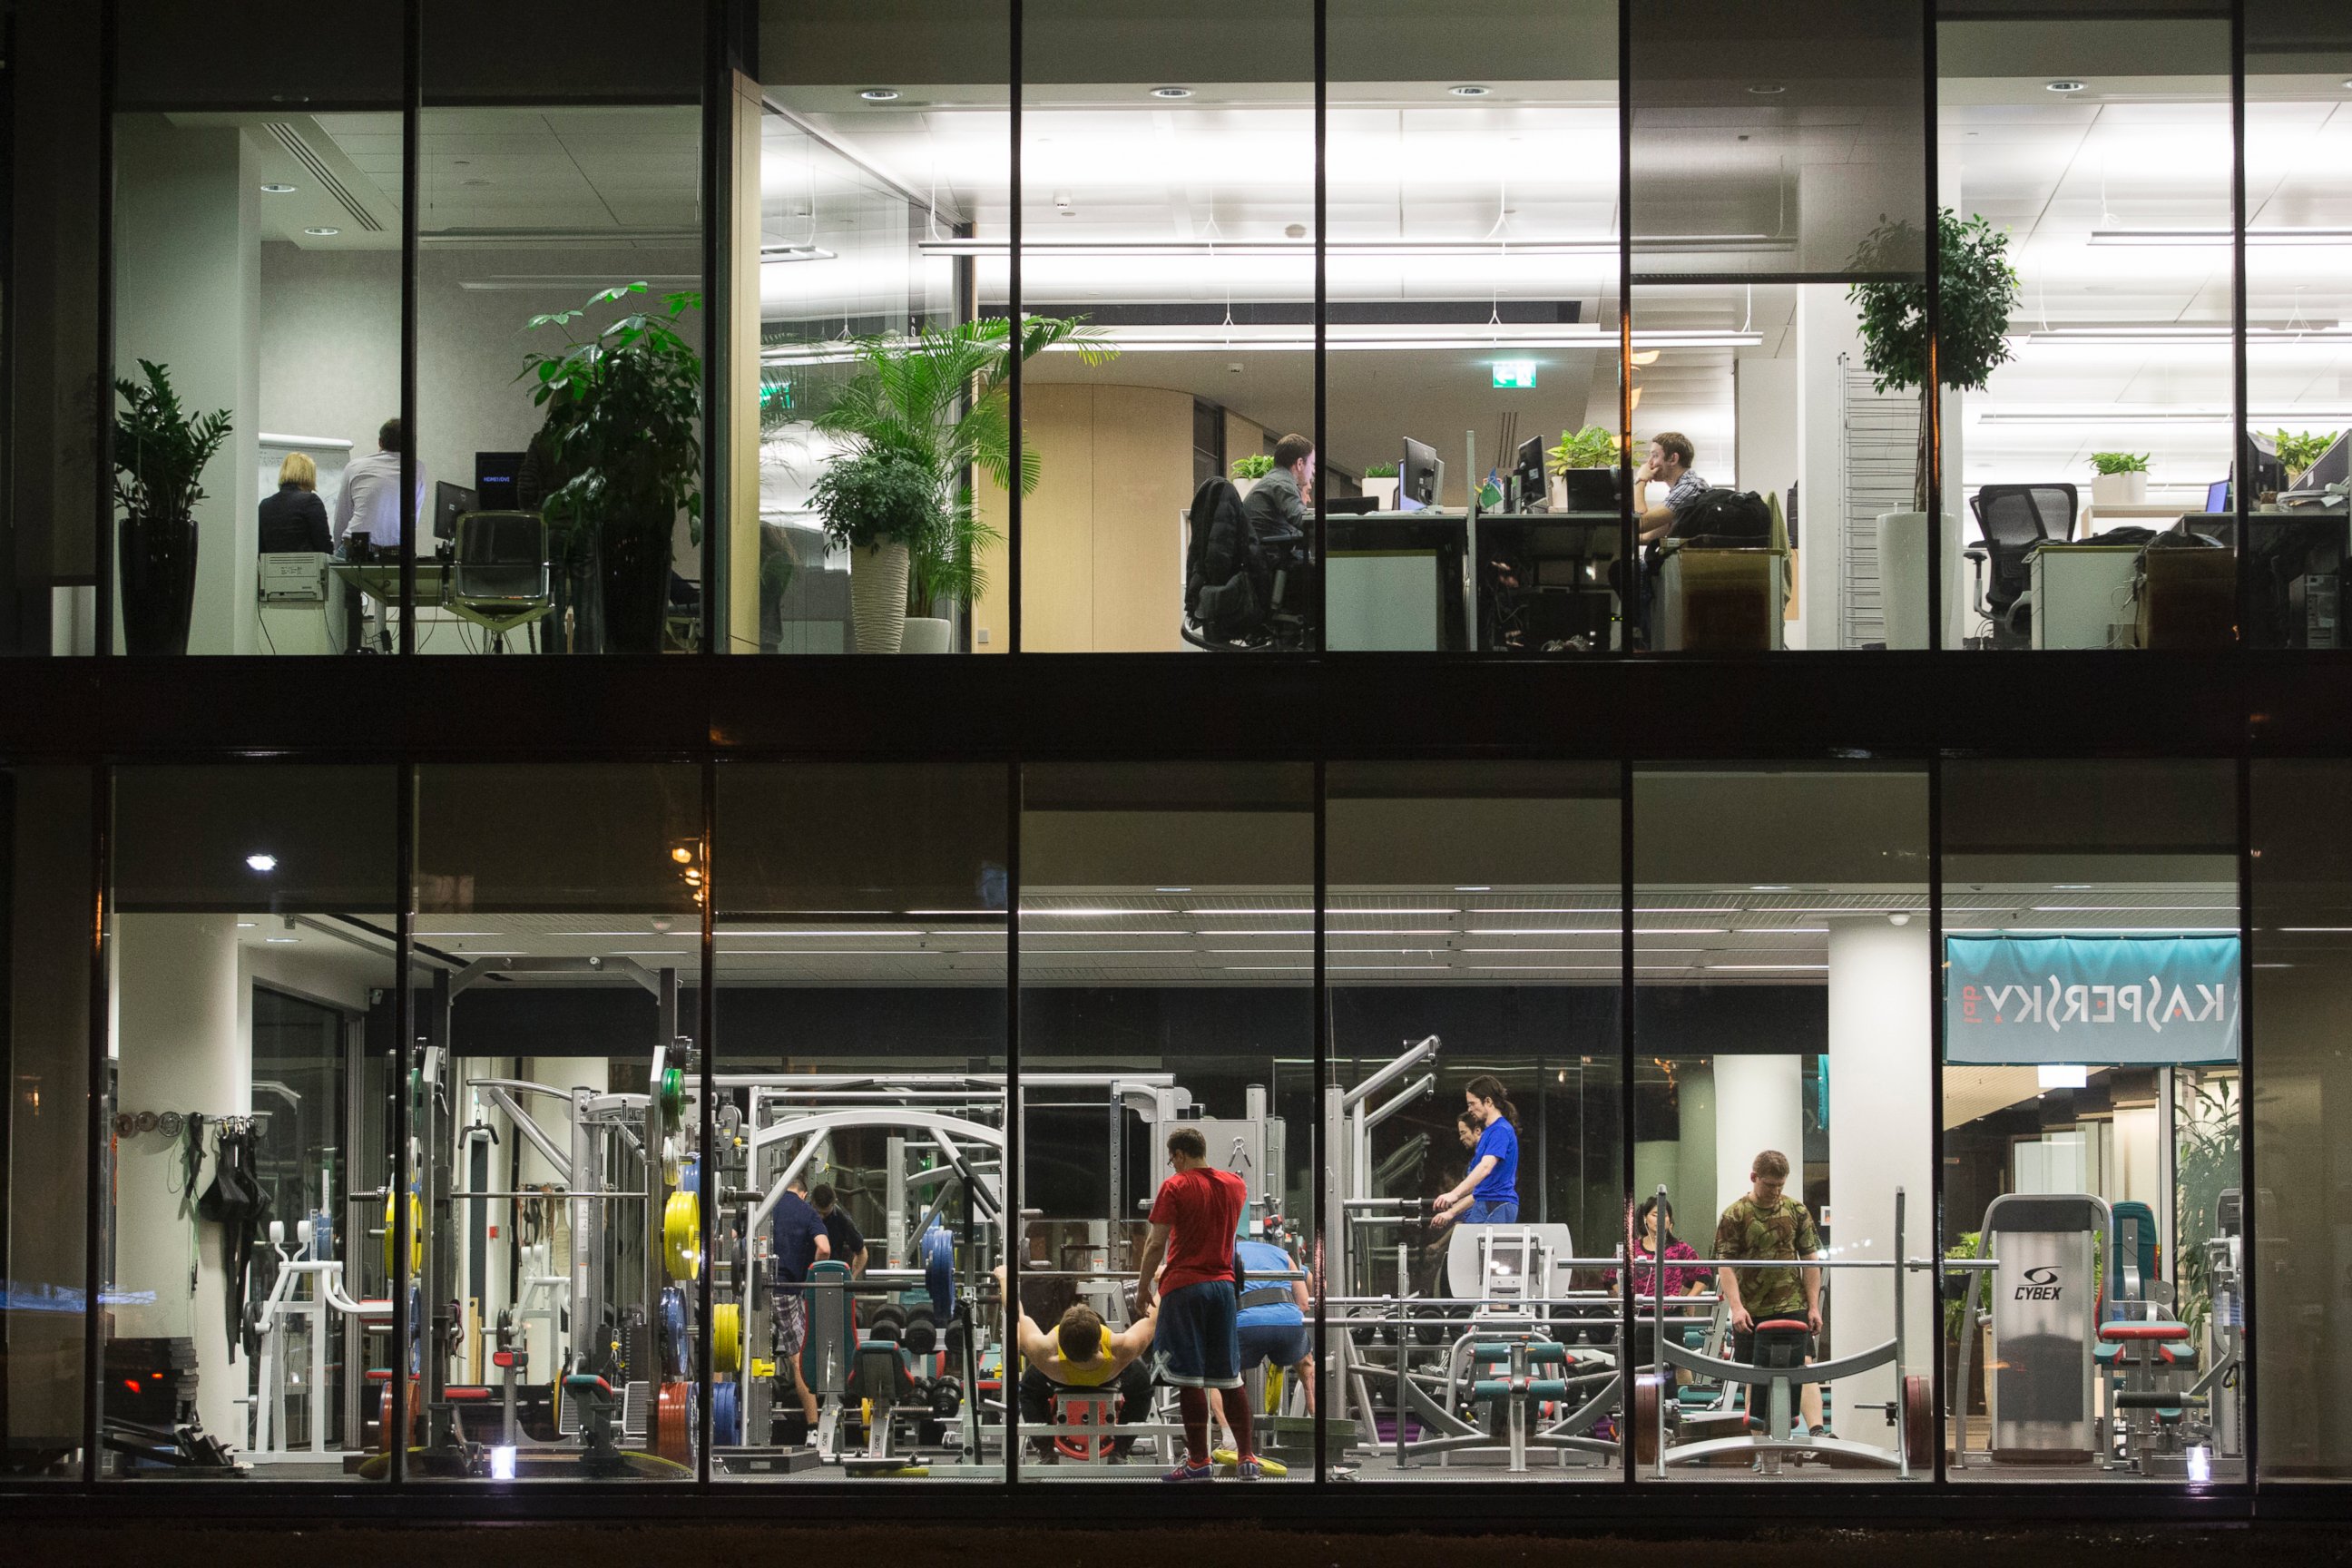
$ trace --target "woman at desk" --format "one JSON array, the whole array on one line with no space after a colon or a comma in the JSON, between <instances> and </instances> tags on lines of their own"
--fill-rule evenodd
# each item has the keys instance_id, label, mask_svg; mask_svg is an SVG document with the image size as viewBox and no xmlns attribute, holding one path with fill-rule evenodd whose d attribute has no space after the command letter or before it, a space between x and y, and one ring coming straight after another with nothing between
<instances>
[{"instance_id":1,"label":"woman at desk","mask_svg":"<svg viewBox=\"0 0 2352 1568\"><path fill-rule=\"evenodd\" d=\"M332 550L325 505L316 493L318 475L314 460L302 452L290 452L280 464L278 492L262 500L258 507L259 553L311 552L324 553Z\"/></svg>"},{"instance_id":2,"label":"woman at desk","mask_svg":"<svg viewBox=\"0 0 2352 1568\"><path fill-rule=\"evenodd\" d=\"M1518 1152L1516 1109L1500 1079L1484 1073L1471 1079L1465 1089L1466 1115L1476 1120L1480 1130L1466 1175L1438 1200L1433 1222L1440 1226L1463 1218L1473 1224L1510 1224L1518 1220L1519 1196L1516 1183Z\"/></svg>"}]
</instances>

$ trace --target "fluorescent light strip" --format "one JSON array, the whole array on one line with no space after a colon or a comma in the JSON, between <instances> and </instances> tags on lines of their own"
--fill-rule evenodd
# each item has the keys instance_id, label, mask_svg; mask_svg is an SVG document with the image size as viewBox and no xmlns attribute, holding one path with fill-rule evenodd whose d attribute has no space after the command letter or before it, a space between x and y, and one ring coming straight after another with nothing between
<instances>
[{"instance_id":1,"label":"fluorescent light strip","mask_svg":"<svg viewBox=\"0 0 2352 1568\"><path fill-rule=\"evenodd\" d=\"M693 951L688 949L662 949L660 950L612 950L609 955L614 956L688 956Z\"/></svg>"},{"instance_id":2,"label":"fluorescent light strip","mask_svg":"<svg viewBox=\"0 0 2352 1568\"><path fill-rule=\"evenodd\" d=\"M2116 905L2030 905L2032 912L2107 912L2128 913L2176 911L2233 910L2237 906L2231 903L2201 903L2198 904Z\"/></svg>"},{"instance_id":3,"label":"fluorescent light strip","mask_svg":"<svg viewBox=\"0 0 2352 1568\"><path fill-rule=\"evenodd\" d=\"M915 940L929 934L920 931L834 931L782 929L783 930L718 931L714 935L720 940L780 938L799 939L844 938Z\"/></svg>"},{"instance_id":4,"label":"fluorescent light strip","mask_svg":"<svg viewBox=\"0 0 2352 1568\"><path fill-rule=\"evenodd\" d=\"M1796 934L1826 934L1830 929L1825 927L1791 927L1788 928L1737 928L1735 934L1791 935Z\"/></svg>"},{"instance_id":5,"label":"fluorescent light strip","mask_svg":"<svg viewBox=\"0 0 2352 1568\"><path fill-rule=\"evenodd\" d=\"M1195 951L1188 948L1145 949L1095 948L1076 949L1029 949L1024 947L1024 955L1047 958L1069 955L1147 955L1188 954Z\"/></svg>"},{"instance_id":6,"label":"fluorescent light strip","mask_svg":"<svg viewBox=\"0 0 2352 1568\"><path fill-rule=\"evenodd\" d=\"M883 956L900 957L941 955L943 950L919 948L914 949L868 950L830 949L757 949L735 950L718 955L721 957L753 956L800 956L821 957L845 956Z\"/></svg>"},{"instance_id":7,"label":"fluorescent light strip","mask_svg":"<svg viewBox=\"0 0 2352 1568\"><path fill-rule=\"evenodd\" d=\"M1021 252L1024 259L1135 259L1197 258L1287 258L1310 265L1318 249L1313 240L1024 240ZM1472 240L1325 240L1324 252L1329 257L1384 259L1429 257L1616 255L1620 242L1612 236L1519 241L1486 238ZM922 240L917 247L927 255L947 257L1005 258L1011 250L1009 239L975 237ZM1765 237L1726 237L1726 243L1752 240Z\"/></svg>"},{"instance_id":8,"label":"fluorescent light strip","mask_svg":"<svg viewBox=\"0 0 2352 1568\"><path fill-rule=\"evenodd\" d=\"M1327 909L1326 912L1328 917L1364 918L1385 918L1403 916L1450 916L1463 911L1452 907L1431 907L1427 908L1394 908Z\"/></svg>"},{"instance_id":9,"label":"fluorescent light strip","mask_svg":"<svg viewBox=\"0 0 2352 1568\"><path fill-rule=\"evenodd\" d=\"M1024 931L1024 940L1096 940L1105 936L1188 936L1199 934L1189 929L1154 928L1139 930L1047 931Z\"/></svg>"},{"instance_id":10,"label":"fluorescent light strip","mask_svg":"<svg viewBox=\"0 0 2352 1568\"><path fill-rule=\"evenodd\" d=\"M1612 926L1596 926L1573 928L1541 927L1538 928L1468 928L1464 934L1473 936L1513 936L1572 934L1590 935L1616 935L1620 928Z\"/></svg>"},{"instance_id":11,"label":"fluorescent light strip","mask_svg":"<svg viewBox=\"0 0 2352 1568\"><path fill-rule=\"evenodd\" d=\"M497 936L504 933L491 931L416 931L412 933L414 937L437 939ZM632 931L619 934L636 935L641 933ZM591 933L595 934L613 934L609 933Z\"/></svg>"},{"instance_id":12,"label":"fluorescent light strip","mask_svg":"<svg viewBox=\"0 0 2352 1568\"><path fill-rule=\"evenodd\" d=\"M1974 416L1982 423L2084 425L2171 423L2207 423L2229 426L2233 416L2230 410L2190 407L2175 408L2113 406L2087 409L1989 409ZM2352 407L2311 407L2288 410L2268 409L2250 413L2249 422L2256 427L2298 422L2352 422Z\"/></svg>"},{"instance_id":13,"label":"fluorescent light strip","mask_svg":"<svg viewBox=\"0 0 2352 1568\"><path fill-rule=\"evenodd\" d=\"M2232 240L2232 230L2227 227L2166 228L2116 227L2092 230L2088 242L2093 245L2161 246L2229 246ZM2245 236L2248 246L2352 244L2352 228L2312 226L2308 227L2249 227Z\"/></svg>"},{"instance_id":14,"label":"fluorescent light strip","mask_svg":"<svg viewBox=\"0 0 2352 1568\"><path fill-rule=\"evenodd\" d=\"M1227 909L1195 908L1183 910L1187 915L1216 917L1232 916L1311 915L1314 911L1311 907L1300 906L1284 907L1241 907Z\"/></svg>"},{"instance_id":15,"label":"fluorescent light strip","mask_svg":"<svg viewBox=\"0 0 2352 1568\"><path fill-rule=\"evenodd\" d=\"M1714 963L1701 966L1709 971L1769 972L1820 972L1828 970L1828 964L1768 963Z\"/></svg>"}]
</instances>

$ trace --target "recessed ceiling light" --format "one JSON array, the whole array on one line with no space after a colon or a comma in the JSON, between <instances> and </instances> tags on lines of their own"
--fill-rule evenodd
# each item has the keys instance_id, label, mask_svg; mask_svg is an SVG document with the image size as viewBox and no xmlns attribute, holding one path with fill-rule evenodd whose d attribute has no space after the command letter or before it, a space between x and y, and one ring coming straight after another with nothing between
<instances>
[{"instance_id":1,"label":"recessed ceiling light","mask_svg":"<svg viewBox=\"0 0 2352 1568\"><path fill-rule=\"evenodd\" d=\"M1771 96L1784 94L1788 89L1782 84L1765 82L1748 84L1745 90L1750 94L1761 96Z\"/></svg>"},{"instance_id":2,"label":"recessed ceiling light","mask_svg":"<svg viewBox=\"0 0 2352 1568\"><path fill-rule=\"evenodd\" d=\"M313 226L305 228L304 233L311 237L325 237L338 236L341 231L339 227L331 226Z\"/></svg>"},{"instance_id":3,"label":"recessed ceiling light","mask_svg":"<svg viewBox=\"0 0 2352 1568\"><path fill-rule=\"evenodd\" d=\"M1182 86L1169 85L1152 89L1150 95L1156 98L1166 100L1178 100L1188 99L1192 96L1192 90Z\"/></svg>"},{"instance_id":4,"label":"recessed ceiling light","mask_svg":"<svg viewBox=\"0 0 2352 1568\"><path fill-rule=\"evenodd\" d=\"M255 872L267 873L275 869L278 863L275 857L267 853L256 853L246 858L246 864Z\"/></svg>"},{"instance_id":5,"label":"recessed ceiling light","mask_svg":"<svg viewBox=\"0 0 2352 1568\"><path fill-rule=\"evenodd\" d=\"M262 184L259 188L265 194L277 195L292 194L297 189L293 184L275 182Z\"/></svg>"},{"instance_id":6,"label":"recessed ceiling light","mask_svg":"<svg viewBox=\"0 0 2352 1568\"><path fill-rule=\"evenodd\" d=\"M486 178L477 177L471 177L460 181L462 186L470 187L482 187L489 185L491 182Z\"/></svg>"},{"instance_id":7,"label":"recessed ceiling light","mask_svg":"<svg viewBox=\"0 0 2352 1568\"><path fill-rule=\"evenodd\" d=\"M887 102L898 100L900 96L898 90L886 88L870 88L860 91L859 96L865 100L876 102Z\"/></svg>"},{"instance_id":8,"label":"recessed ceiling light","mask_svg":"<svg viewBox=\"0 0 2352 1568\"><path fill-rule=\"evenodd\" d=\"M2071 79L2058 79L2046 83L2046 89L2056 93L2068 94L2083 91L2086 86L2084 82Z\"/></svg>"},{"instance_id":9,"label":"recessed ceiling light","mask_svg":"<svg viewBox=\"0 0 2352 1568\"><path fill-rule=\"evenodd\" d=\"M1452 87L1449 90L1454 96L1465 98L1476 98L1489 95L1492 89L1487 86L1474 84L1464 84Z\"/></svg>"}]
</instances>

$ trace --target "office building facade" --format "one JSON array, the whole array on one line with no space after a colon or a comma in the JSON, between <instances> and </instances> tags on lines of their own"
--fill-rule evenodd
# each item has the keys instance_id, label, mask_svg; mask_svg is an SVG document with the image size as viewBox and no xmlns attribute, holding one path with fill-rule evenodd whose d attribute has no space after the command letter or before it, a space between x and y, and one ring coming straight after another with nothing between
<instances>
[{"instance_id":1,"label":"office building facade","mask_svg":"<svg viewBox=\"0 0 2352 1568\"><path fill-rule=\"evenodd\" d=\"M1549 1526L1748 1519L2325 1515L2352 1471L2336 1131L2352 985L2352 869L2332 807L2352 784L2340 597L2352 495L2352 22L2315 4L1645 4L720 0L688 5L111 1L11 14L5 582L5 1491L26 1509L496 1517L556 1512L1107 1520L1186 1458L1184 1305L1150 1316L1160 1185L1193 1158L1238 1178L1255 1488L1243 1443L1213 1428L1203 1515L1400 1524L1447 1507Z\"/></svg>"}]
</instances>

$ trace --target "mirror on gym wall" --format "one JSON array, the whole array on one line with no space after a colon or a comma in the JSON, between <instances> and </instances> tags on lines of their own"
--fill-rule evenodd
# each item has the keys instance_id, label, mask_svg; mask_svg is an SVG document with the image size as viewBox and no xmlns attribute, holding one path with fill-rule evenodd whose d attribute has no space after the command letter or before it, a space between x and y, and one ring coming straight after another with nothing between
<instances>
[{"instance_id":1,"label":"mirror on gym wall","mask_svg":"<svg viewBox=\"0 0 2352 1568\"><path fill-rule=\"evenodd\" d=\"M701 1089L697 1018L705 867L701 770L687 764L585 764L425 766L415 775L413 1042L397 1090L410 1096L407 1194L417 1237L403 1263L415 1296L407 1471L415 1478L692 1480L699 1457L695 1371L699 1340Z\"/></svg>"},{"instance_id":2,"label":"mirror on gym wall","mask_svg":"<svg viewBox=\"0 0 2352 1568\"><path fill-rule=\"evenodd\" d=\"M383 1437L391 1370L404 1360L394 1336L387 1179L392 1134L395 778L391 769L250 764L235 767L123 767L114 773L111 1020L104 1162L101 1475L112 1479L252 1475L282 1481L382 1478L391 1469Z\"/></svg>"},{"instance_id":3,"label":"mirror on gym wall","mask_svg":"<svg viewBox=\"0 0 2352 1568\"><path fill-rule=\"evenodd\" d=\"M1313 915L1314 840L1311 769L1295 764L1031 765L1023 774L1019 941L1022 1128L1017 1189L1024 1218L1015 1329L1028 1365L1013 1391L1023 1480L1268 1479L1307 1482L1314 1471L1313 1364L1299 1331L1312 1320Z\"/></svg>"},{"instance_id":4,"label":"mirror on gym wall","mask_svg":"<svg viewBox=\"0 0 2352 1568\"><path fill-rule=\"evenodd\" d=\"M1006 1173L1008 770L1002 765L726 764L718 773L714 929L718 1052L712 1227L713 1477L722 1480L1003 1479L1006 1357L993 1272L1012 1228Z\"/></svg>"},{"instance_id":5,"label":"mirror on gym wall","mask_svg":"<svg viewBox=\"0 0 2352 1568\"><path fill-rule=\"evenodd\" d=\"M2246 1208L2241 1179L2241 966L2235 780L2227 762L1948 763L1944 784L1943 1118L1947 1300L1942 1320L1955 1479L2201 1482L2245 1479L2243 1377Z\"/></svg>"},{"instance_id":6,"label":"mirror on gym wall","mask_svg":"<svg viewBox=\"0 0 2352 1568\"><path fill-rule=\"evenodd\" d=\"M1323 1088L1328 1297L1319 1406L1333 1471L1360 1480L1622 1480L1626 1366L1615 1268L1623 1210L1621 1129L1620 769L1611 763L1340 763L1327 769L1325 957L1331 1034L1329 1078Z\"/></svg>"},{"instance_id":7,"label":"mirror on gym wall","mask_svg":"<svg viewBox=\"0 0 2352 1568\"><path fill-rule=\"evenodd\" d=\"M1641 767L1634 774L1634 1207L1629 1215L1638 1363L1632 1413L1636 1478L1643 1481L1925 1479L1933 1474L1931 1194L1932 956L1927 916L1927 773L1916 765Z\"/></svg>"}]
</instances>

